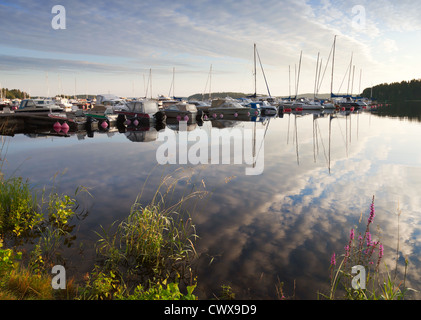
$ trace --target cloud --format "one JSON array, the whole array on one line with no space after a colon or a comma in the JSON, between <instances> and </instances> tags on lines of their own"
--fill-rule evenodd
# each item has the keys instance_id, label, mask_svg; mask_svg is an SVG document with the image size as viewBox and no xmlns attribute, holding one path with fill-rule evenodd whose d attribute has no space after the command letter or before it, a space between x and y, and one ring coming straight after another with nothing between
<instances>
[{"instance_id":1,"label":"cloud","mask_svg":"<svg viewBox=\"0 0 421 320\"><path fill-rule=\"evenodd\" d=\"M35 58L18 56L0 55L0 68L3 70L11 70L15 71L33 69L33 70L52 71L64 71L75 72L81 70L92 72L110 72L114 73L119 72L131 72L134 70L126 66L120 66L93 62L89 61L71 60L47 58Z\"/></svg>"},{"instance_id":2,"label":"cloud","mask_svg":"<svg viewBox=\"0 0 421 320\"><path fill-rule=\"evenodd\" d=\"M32 2L24 0L10 2L5 1L0 4L0 22L6 26L0 36L2 52L14 50L18 61L22 61L22 57L52 60L51 66L57 66L58 59L73 70L78 64L66 60L78 60L82 67L93 72L114 72L118 74L134 69L170 70L173 66L177 67L178 73L203 74L203 84L198 88L192 88L187 77L178 83L178 88L184 92L202 90L210 64L214 65L215 75L220 75L213 88L220 90L251 91L251 81L248 86L244 81L246 74L251 74L253 59L253 42L257 45L273 95L288 94L288 66L298 64L299 53L303 51L300 87L304 92L310 92L314 86L314 70L318 51L326 64L334 36L338 34L336 68L339 78L346 71L349 54L353 51L356 65L372 76L363 80L363 86L386 77L405 77L386 67L390 59L381 55L381 41L372 41L385 36L387 32L417 31L421 25L420 18L416 15L418 5L408 1L396 2L381 0L381 5L367 1L291 1L252 1L248 0L215 2L210 0L194 1L176 1L162 0L151 2L107 1L88 3L79 0L61 3L66 9L66 30L54 30L51 26L53 1ZM351 26L355 15L351 9L360 4L366 11L365 27L358 31ZM399 45L395 35L386 35L390 40L386 46L389 50L395 50L392 41ZM34 70L30 59L20 65ZM259 91L266 91L263 81L259 81ZM38 61L43 65L44 61L32 60L34 64ZM322 90L328 91L327 84Z\"/></svg>"}]
</instances>

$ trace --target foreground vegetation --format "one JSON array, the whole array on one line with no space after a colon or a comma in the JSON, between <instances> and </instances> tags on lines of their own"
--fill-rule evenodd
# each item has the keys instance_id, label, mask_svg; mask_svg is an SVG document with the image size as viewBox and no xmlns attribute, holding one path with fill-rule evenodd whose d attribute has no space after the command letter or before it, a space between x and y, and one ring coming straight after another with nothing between
<instances>
[{"instance_id":1,"label":"foreground vegetation","mask_svg":"<svg viewBox=\"0 0 421 320\"><path fill-rule=\"evenodd\" d=\"M183 204L190 199L201 197L206 193L202 190L192 191L175 202L167 203L169 197L174 191L177 181L168 176L163 178L152 201L143 207L140 203L140 198L136 200L127 219L121 221L113 231L102 228L102 234L98 233L97 251L98 261L91 273L85 276L84 283L76 284L73 279L67 280L65 290L53 290L51 270L54 265L65 263L60 254L62 248L71 245L75 238L72 232L75 226L71 221L80 213L75 199L78 193L88 191L82 187L76 190L75 197L59 194L53 189L48 192L44 189L40 196L21 178L8 178L0 177L0 299L176 299L198 299L193 293L196 285L189 263L195 255L194 242L196 236L194 226L187 213L183 211Z\"/></svg>"}]
</instances>

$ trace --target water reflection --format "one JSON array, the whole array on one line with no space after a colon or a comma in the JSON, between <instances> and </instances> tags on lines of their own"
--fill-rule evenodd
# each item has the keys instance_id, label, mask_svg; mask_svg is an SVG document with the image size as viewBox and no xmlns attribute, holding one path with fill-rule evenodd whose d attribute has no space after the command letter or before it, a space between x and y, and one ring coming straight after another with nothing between
<instances>
[{"instance_id":1,"label":"water reflection","mask_svg":"<svg viewBox=\"0 0 421 320\"><path fill-rule=\"evenodd\" d=\"M145 201L152 196L163 172L171 172L180 167L193 178L180 187L179 194L192 184L203 180L211 194L207 199L199 202L193 215L199 237L195 246L200 255L195 265L198 275L198 290L200 298L211 298L219 292L222 284L230 284L239 298L277 299L276 285L284 281L284 294L291 295L295 289L297 299L316 299L318 290L324 290L329 282L329 265L332 252L342 253L351 228L358 224L361 213L367 218L372 195L376 197L376 223L379 227L385 248L386 263L393 268L396 261L397 223L397 207L403 212L400 218L400 252L398 256L399 268L402 269L404 257L408 257L410 262L407 285L421 290L420 221L421 202L418 194L421 178L421 125L416 122L405 122L375 114L355 113L335 113L287 114L273 118L251 118L247 121L236 121L232 119L214 120L192 125L188 130L218 130L228 135L233 128L256 128L264 131L264 170L261 175L247 176L244 172L245 164L234 164L233 158L228 164L211 165L157 165L155 156L157 148L164 142L158 141L159 135L169 130L180 131L178 124L167 124L164 129L150 128L123 131L94 132L92 139L78 139L77 134L69 133L65 136L49 136L44 139L35 139L19 134L10 139L4 170L28 177L36 185L48 184L55 173L67 169L66 174L60 176L57 184L63 192L72 192L79 183L89 188L94 197L88 202L90 214L79 226L78 241L89 243L95 241L94 230L125 217L147 179L147 186L144 190ZM84 262L93 261L92 245L84 245ZM89 264L82 271L89 271Z\"/></svg>"},{"instance_id":2,"label":"water reflection","mask_svg":"<svg viewBox=\"0 0 421 320\"><path fill-rule=\"evenodd\" d=\"M395 117L406 120L413 121L421 122L421 101L408 101L406 102L398 101L396 102L392 102L385 105L378 109L376 113L380 116Z\"/></svg>"}]
</instances>

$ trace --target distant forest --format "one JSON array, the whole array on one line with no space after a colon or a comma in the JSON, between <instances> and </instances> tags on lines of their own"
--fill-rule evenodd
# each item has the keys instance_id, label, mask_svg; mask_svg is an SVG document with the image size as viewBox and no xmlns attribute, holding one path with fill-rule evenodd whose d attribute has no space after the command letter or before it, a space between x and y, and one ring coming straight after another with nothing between
<instances>
[{"instance_id":1,"label":"distant forest","mask_svg":"<svg viewBox=\"0 0 421 320\"><path fill-rule=\"evenodd\" d=\"M378 101L414 101L418 100L421 101L421 79L415 80L398 82L387 84L386 83L377 85L372 88L365 88L362 94L363 97L372 98Z\"/></svg>"},{"instance_id":2,"label":"distant forest","mask_svg":"<svg viewBox=\"0 0 421 320\"><path fill-rule=\"evenodd\" d=\"M29 94L18 89L13 89L9 90L8 88L2 88L1 91L1 95L3 98L10 99L24 99L25 97L29 97Z\"/></svg>"},{"instance_id":3,"label":"distant forest","mask_svg":"<svg viewBox=\"0 0 421 320\"><path fill-rule=\"evenodd\" d=\"M230 97L235 99L247 97L248 96L253 94L250 93L248 94L236 92L212 92L211 94L211 98L223 98ZM188 97L188 100L205 100L209 99L209 95L208 93L204 94L198 93Z\"/></svg>"}]
</instances>

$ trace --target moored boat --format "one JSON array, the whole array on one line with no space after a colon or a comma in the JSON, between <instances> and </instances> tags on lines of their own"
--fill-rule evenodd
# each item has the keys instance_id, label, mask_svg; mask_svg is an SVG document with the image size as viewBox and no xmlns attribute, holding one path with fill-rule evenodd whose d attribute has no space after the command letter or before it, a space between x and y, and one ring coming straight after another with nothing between
<instances>
[{"instance_id":1,"label":"moored boat","mask_svg":"<svg viewBox=\"0 0 421 320\"><path fill-rule=\"evenodd\" d=\"M213 99L211 105L208 110L209 116L213 118L222 118L226 115L241 116L250 115L250 108L242 105L233 99L229 98L221 99L223 98Z\"/></svg>"},{"instance_id":2,"label":"moored boat","mask_svg":"<svg viewBox=\"0 0 421 320\"><path fill-rule=\"evenodd\" d=\"M196 120L197 114L198 116L198 111L195 105L193 104L188 103L184 102L180 102L173 104L163 109L163 111L168 119L175 119L179 121L189 121Z\"/></svg>"},{"instance_id":3,"label":"moored boat","mask_svg":"<svg viewBox=\"0 0 421 320\"><path fill-rule=\"evenodd\" d=\"M118 122L124 122L128 125L132 124L136 126L142 123L149 123L160 122L165 121L166 117L164 112L159 110L157 101L151 100L146 99L144 100L126 102L119 110L114 110L114 113L118 115Z\"/></svg>"},{"instance_id":4,"label":"moored boat","mask_svg":"<svg viewBox=\"0 0 421 320\"><path fill-rule=\"evenodd\" d=\"M21 112L47 112L45 113L52 112L63 112L64 110L63 108L55 104L53 100L49 99L25 99L21 101L19 108L14 111L18 113Z\"/></svg>"}]
</instances>

